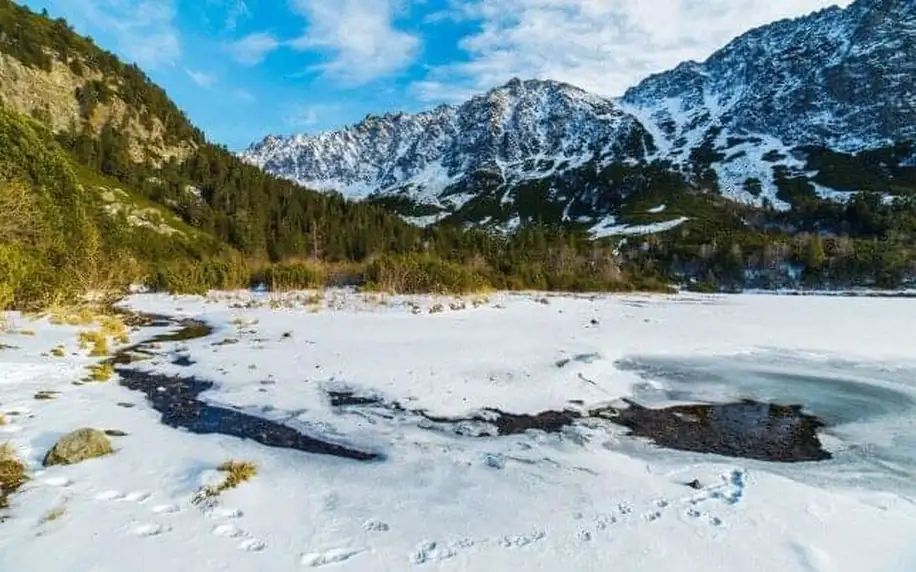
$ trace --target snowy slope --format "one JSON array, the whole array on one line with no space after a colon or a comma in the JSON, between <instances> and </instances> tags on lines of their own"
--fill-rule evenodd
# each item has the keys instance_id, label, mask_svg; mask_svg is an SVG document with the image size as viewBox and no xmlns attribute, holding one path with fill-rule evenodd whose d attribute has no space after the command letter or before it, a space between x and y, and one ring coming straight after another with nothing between
<instances>
[{"instance_id":1,"label":"snowy slope","mask_svg":"<svg viewBox=\"0 0 916 572\"><path fill-rule=\"evenodd\" d=\"M691 162L690 152L711 136L715 150L741 159L719 161L715 166L725 193L741 198L744 180L757 177L772 189L772 162L761 160L768 151L789 156L788 150L803 146L820 146L843 152L858 152L916 138L916 0L858 0L845 9L834 7L800 18L781 21L747 32L701 63L687 62L670 71L649 78L627 92L620 102L626 110L640 117L651 131L669 143L668 155L679 163ZM798 168L801 164L789 158L775 162Z\"/></svg>"},{"instance_id":2,"label":"snowy slope","mask_svg":"<svg viewBox=\"0 0 916 572\"><path fill-rule=\"evenodd\" d=\"M91 359L76 348L77 329L13 315L15 330L32 329L36 335L2 334L0 358L1 409L8 417L0 432L28 463L31 479L13 498L0 539L0 570L189 571L193 570L282 571L328 566L327 570L575 570L716 571L753 570L859 572L910 572L916 568L916 454L913 306L908 300L793 297L573 297L500 294L476 308L450 310L453 299L364 297L341 291L327 293L317 312L307 296L275 296L244 293L198 297L136 296L128 304L145 311L203 319L217 328L209 338L161 344L159 357L140 366L165 374L194 375L217 383L202 399L386 456L382 461L366 463L275 448L221 435L197 435L165 426L144 396L116 383L72 386ZM473 438L435 429L401 414L331 407L327 389L375 394L436 415L459 415L486 406L520 413L565 407L574 399L596 404L632 394L647 401L754 398L803 403L831 422L821 438L836 458L830 461L784 465L658 449L605 423L575 425L560 433ZM57 436L82 425L123 430L114 455L68 467L41 470L40 458ZM215 467L229 458L256 461L258 474L205 511L189 502L198 487L215 479ZM701 357L713 364L700 375L665 376L672 363L702 369ZM59 358L40 355L60 342L77 355ZM654 363L643 375L617 361ZM60 391L55 400L34 400L38 390ZM163 328L145 328L131 334L135 341ZM189 356L190 366L171 364L175 355ZM445 311L431 314L427 310L441 301ZM683 485L697 478L699 490Z\"/></svg>"}]
</instances>

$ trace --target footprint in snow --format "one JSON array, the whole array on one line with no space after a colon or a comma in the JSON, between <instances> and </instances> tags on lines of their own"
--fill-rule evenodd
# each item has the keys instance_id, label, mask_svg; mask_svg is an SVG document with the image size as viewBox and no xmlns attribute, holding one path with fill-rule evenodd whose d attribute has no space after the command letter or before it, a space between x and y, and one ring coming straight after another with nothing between
<instances>
[{"instance_id":1,"label":"footprint in snow","mask_svg":"<svg viewBox=\"0 0 916 572\"><path fill-rule=\"evenodd\" d=\"M171 531L171 527L167 525L155 524L143 524L134 528L132 532L134 536L143 538L156 536Z\"/></svg>"},{"instance_id":2,"label":"footprint in snow","mask_svg":"<svg viewBox=\"0 0 916 572\"><path fill-rule=\"evenodd\" d=\"M136 491L125 494L121 500L125 502L131 502L139 504L143 504L150 500L152 496L152 493L144 491Z\"/></svg>"},{"instance_id":3,"label":"footprint in snow","mask_svg":"<svg viewBox=\"0 0 916 572\"><path fill-rule=\"evenodd\" d=\"M513 536L505 536L500 539L500 544L505 548L522 548L543 540L546 536L545 532L541 530L536 530L528 534Z\"/></svg>"},{"instance_id":4,"label":"footprint in snow","mask_svg":"<svg viewBox=\"0 0 916 572\"><path fill-rule=\"evenodd\" d=\"M595 518L595 527L597 531L606 530L609 526L617 523L618 521L616 516L610 515L600 515Z\"/></svg>"},{"instance_id":5,"label":"footprint in snow","mask_svg":"<svg viewBox=\"0 0 916 572\"><path fill-rule=\"evenodd\" d=\"M338 548L316 553L309 553L302 555L301 562L304 566L317 567L343 562L348 560L359 554L368 550L367 548Z\"/></svg>"},{"instance_id":6,"label":"footprint in snow","mask_svg":"<svg viewBox=\"0 0 916 572\"><path fill-rule=\"evenodd\" d=\"M267 547L266 543L260 540L253 538L242 541L238 547L241 550L248 552L259 552L263 551Z\"/></svg>"},{"instance_id":7,"label":"footprint in snow","mask_svg":"<svg viewBox=\"0 0 916 572\"><path fill-rule=\"evenodd\" d=\"M643 518L648 522L653 522L660 519L662 517L662 513L659 511L653 511L655 512L650 512L643 515Z\"/></svg>"},{"instance_id":8,"label":"footprint in snow","mask_svg":"<svg viewBox=\"0 0 916 572\"><path fill-rule=\"evenodd\" d=\"M212 533L215 536L229 538L237 538L245 535L244 531L232 524L222 524L213 528Z\"/></svg>"},{"instance_id":9,"label":"footprint in snow","mask_svg":"<svg viewBox=\"0 0 916 572\"><path fill-rule=\"evenodd\" d=\"M386 532L390 530L389 525L383 522L373 519L365 521L362 527L365 531L370 532Z\"/></svg>"},{"instance_id":10,"label":"footprint in snow","mask_svg":"<svg viewBox=\"0 0 916 572\"><path fill-rule=\"evenodd\" d=\"M109 490L96 495L95 499L101 501L113 501L122 500L125 495L119 491Z\"/></svg>"},{"instance_id":11,"label":"footprint in snow","mask_svg":"<svg viewBox=\"0 0 916 572\"><path fill-rule=\"evenodd\" d=\"M109 490L96 495L96 500L104 501L127 502L143 504L150 500L152 496L151 492L143 491L136 491L128 493L124 493L116 490Z\"/></svg>"},{"instance_id":12,"label":"footprint in snow","mask_svg":"<svg viewBox=\"0 0 916 572\"><path fill-rule=\"evenodd\" d=\"M152 512L156 514L172 514L177 513L181 511L181 507L179 505L171 504L165 504L153 507Z\"/></svg>"}]
</instances>

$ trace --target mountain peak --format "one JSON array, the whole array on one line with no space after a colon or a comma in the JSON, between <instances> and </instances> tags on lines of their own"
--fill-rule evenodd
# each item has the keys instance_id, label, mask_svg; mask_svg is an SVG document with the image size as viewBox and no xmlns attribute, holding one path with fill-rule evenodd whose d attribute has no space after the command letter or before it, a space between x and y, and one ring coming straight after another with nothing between
<instances>
[{"instance_id":1,"label":"mountain peak","mask_svg":"<svg viewBox=\"0 0 916 572\"><path fill-rule=\"evenodd\" d=\"M765 198L776 206L790 208L779 196L777 171L807 178L805 149L816 147L847 153L879 148L916 138L916 0L858 0L846 8L835 7L756 28L727 44L703 62L686 61L670 71L652 76L613 101L556 80L514 78L455 107L445 106L414 115L389 115L320 136L266 141L246 155L247 161L316 189L337 189L354 198L395 195L452 212L476 201L497 200L491 194L538 181L552 194L584 166L600 170L612 165L647 165L657 159L702 188L715 189L733 199L758 204ZM577 192L593 193L589 200L596 204L608 199L583 183ZM499 204L513 201L506 190ZM484 185L468 183L475 179L489 181Z\"/></svg>"},{"instance_id":2,"label":"mountain peak","mask_svg":"<svg viewBox=\"0 0 916 572\"><path fill-rule=\"evenodd\" d=\"M634 119L625 115L615 103L564 83L548 80L523 80L514 78L507 83L475 96L458 107L442 106L415 115L403 114L371 115L358 124L320 135L264 140L244 153L245 160L313 188L342 190L348 196L361 199L378 192L406 192L424 202L439 205L444 201L443 193L470 171L488 170L503 179L523 179L550 168L527 161L532 156L550 157L555 161L580 164L600 155L607 157L630 158L633 152L641 156L645 149L625 150L615 142L623 140L641 139L645 134Z\"/></svg>"}]
</instances>

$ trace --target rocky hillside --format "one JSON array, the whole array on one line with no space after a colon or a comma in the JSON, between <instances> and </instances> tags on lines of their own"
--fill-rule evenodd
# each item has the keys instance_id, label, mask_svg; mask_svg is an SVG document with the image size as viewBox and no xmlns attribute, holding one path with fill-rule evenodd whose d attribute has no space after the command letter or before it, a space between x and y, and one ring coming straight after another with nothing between
<instances>
[{"instance_id":1,"label":"rocky hillside","mask_svg":"<svg viewBox=\"0 0 916 572\"><path fill-rule=\"evenodd\" d=\"M746 33L702 63L690 62L645 81L614 102L557 82L515 80L456 107L443 106L423 114L371 116L349 129L313 136L269 137L242 153L246 161L312 188L341 191L345 196L382 202L421 224L447 218L459 222L512 224L537 219L577 221L600 231L629 216L631 202L646 202L646 191L666 191L650 209L679 201L677 193L710 192L749 205L789 210L810 199L848 200L851 192L871 189L900 195L916 189L916 74L916 0L859 0L846 9L832 8L803 18L781 21Z\"/></svg>"},{"instance_id":2,"label":"rocky hillside","mask_svg":"<svg viewBox=\"0 0 916 572\"><path fill-rule=\"evenodd\" d=\"M145 74L136 66L123 64L114 55L99 49L90 41L75 34L65 21L44 18L7 0L0 0L0 104L13 111L39 119L55 132L84 132L98 137L106 127L124 135L129 142L129 154L135 162L153 161L160 164L172 158L185 159L202 141L202 133L190 127L185 116L168 98L163 91L151 83Z\"/></svg>"}]
</instances>

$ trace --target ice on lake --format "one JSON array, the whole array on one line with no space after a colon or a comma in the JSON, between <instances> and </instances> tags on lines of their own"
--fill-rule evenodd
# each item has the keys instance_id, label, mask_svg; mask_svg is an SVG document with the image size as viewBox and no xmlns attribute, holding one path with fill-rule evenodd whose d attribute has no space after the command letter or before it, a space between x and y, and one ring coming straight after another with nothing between
<instances>
[{"instance_id":1,"label":"ice on lake","mask_svg":"<svg viewBox=\"0 0 916 572\"><path fill-rule=\"evenodd\" d=\"M316 306L314 294L216 293L206 296L133 295L123 305L143 312L206 323L213 333L198 339L170 339L162 321L131 333L132 344L161 335L132 366L150 376L139 392L119 382L73 386L97 360L77 346L78 328L50 324L46 319L10 314L15 327L1 336L0 383L1 442L7 440L28 465L31 481L13 496L0 539L0 570L122 570L127 561L134 572L170 570L295 570L319 566L342 570L591 570L704 571L758 570L844 572L916 570L916 493L913 486L916 308L911 300L745 296L556 296L537 293L492 295L489 300L366 295L329 290ZM770 404L795 405L824 423L817 431L830 460L785 464L662 448L602 419L537 414L621 407L624 398L654 409L684 404L727 404L749 399L760 404L723 414L771 417ZM309 436L384 455L371 463L275 447L229 432L200 434L163 424L171 376L205 381L193 395L177 392L191 413L206 404L240 419L260 418ZM81 426L118 430L115 455L68 467L41 468L41 457L58 436ZM550 431L507 432L499 437L438 429L423 420L490 416L495 411L545 422ZM199 488L219 477L217 467L230 458L255 462L258 474L204 511L191 502ZM67 350L62 358L47 355L58 344ZM54 400L35 400L39 392L56 392Z\"/></svg>"}]
</instances>

